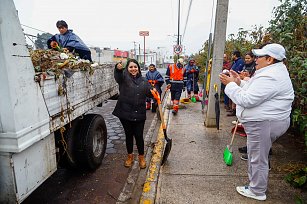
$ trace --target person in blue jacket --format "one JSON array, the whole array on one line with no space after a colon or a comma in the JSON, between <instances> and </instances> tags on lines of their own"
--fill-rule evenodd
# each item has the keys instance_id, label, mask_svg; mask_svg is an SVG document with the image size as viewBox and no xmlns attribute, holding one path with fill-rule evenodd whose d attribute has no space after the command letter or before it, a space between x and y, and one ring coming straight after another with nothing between
<instances>
[{"instance_id":1,"label":"person in blue jacket","mask_svg":"<svg viewBox=\"0 0 307 204\"><path fill-rule=\"evenodd\" d=\"M233 50L232 56L233 64L232 62L231 70L236 71L234 72L240 73L243 69L244 65L244 61L241 57L241 52L237 50L235 50L234 52Z\"/></svg>"},{"instance_id":2,"label":"person in blue jacket","mask_svg":"<svg viewBox=\"0 0 307 204\"><path fill-rule=\"evenodd\" d=\"M241 57L241 52L237 50L235 50L234 52L233 50L232 56L233 64L232 62L231 70L235 71L236 73L240 74L243 69L245 63L244 62L244 61ZM236 104L231 100L229 100L229 104L231 108L230 113L226 115L228 116L235 116L236 114Z\"/></svg>"},{"instance_id":3,"label":"person in blue jacket","mask_svg":"<svg viewBox=\"0 0 307 204\"><path fill-rule=\"evenodd\" d=\"M149 70L146 74L146 78L151 85L157 90L161 98L162 89L161 91L161 88L164 82L164 80L162 76L159 71L158 72L154 64L150 64L149 66ZM157 104L156 100L154 98L153 102L154 101L151 108L151 98L146 98L146 109L148 110L152 109L152 112L156 112Z\"/></svg>"},{"instance_id":4,"label":"person in blue jacket","mask_svg":"<svg viewBox=\"0 0 307 204\"><path fill-rule=\"evenodd\" d=\"M47 41L48 48L50 49L52 48L51 44L53 41L57 42L60 47L68 49L70 52L74 52L78 54L79 55L81 59L90 60L88 61L92 62L91 54L90 50L80 38L80 37L75 34L74 34L72 30L68 30L68 26L66 22L62 20L58 20L60 21L57 21L56 26L58 29L60 33L53 36Z\"/></svg>"},{"instance_id":5,"label":"person in blue jacket","mask_svg":"<svg viewBox=\"0 0 307 204\"><path fill-rule=\"evenodd\" d=\"M191 93L193 90L193 94L197 101L199 100L198 94L199 88L198 84L199 76L199 69L195 64L195 60L191 59L187 65L185 66L187 75L187 83L186 85L187 89L188 97L191 98Z\"/></svg>"}]
</instances>

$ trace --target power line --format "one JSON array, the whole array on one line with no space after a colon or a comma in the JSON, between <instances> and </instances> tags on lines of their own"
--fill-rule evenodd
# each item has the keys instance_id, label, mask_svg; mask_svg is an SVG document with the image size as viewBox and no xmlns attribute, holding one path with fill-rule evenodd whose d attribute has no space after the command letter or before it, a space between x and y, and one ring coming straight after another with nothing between
<instances>
[{"instance_id":1,"label":"power line","mask_svg":"<svg viewBox=\"0 0 307 204\"><path fill-rule=\"evenodd\" d=\"M28 36L38 38L39 39L48 40L48 39L41 37L40 37L33 35L25 33L23 34L28 37Z\"/></svg>"},{"instance_id":2,"label":"power line","mask_svg":"<svg viewBox=\"0 0 307 204\"><path fill-rule=\"evenodd\" d=\"M213 33L211 32L212 30L213 18L214 8L214 4L215 0L212 0L213 3L212 4L211 19L210 28L210 33Z\"/></svg>"},{"instance_id":3,"label":"power line","mask_svg":"<svg viewBox=\"0 0 307 204\"><path fill-rule=\"evenodd\" d=\"M191 7L193 0L190 0L189 9L188 7L188 12L185 25L184 31L182 36L181 41L183 41L185 34L188 22L189 18L189 14L190 14Z\"/></svg>"},{"instance_id":4,"label":"power line","mask_svg":"<svg viewBox=\"0 0 307 204\"><path fill-rule=\"evenodd\" d=\"M33 29L34 30L41 31L39 32L50 33L36 28L33 28L33 27L22 24L21 23L22 26Z\"/></svg>"}]
</instances>

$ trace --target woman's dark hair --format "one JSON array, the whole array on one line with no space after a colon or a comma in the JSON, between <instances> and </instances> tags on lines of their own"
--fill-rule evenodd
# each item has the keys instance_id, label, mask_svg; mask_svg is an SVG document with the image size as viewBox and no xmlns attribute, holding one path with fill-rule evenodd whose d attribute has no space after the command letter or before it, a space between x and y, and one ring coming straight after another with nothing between
<instances>
[{"instance_id":1,"label":"woman's dark hair","mask_svg":"<svg viewBox=\"0 0 307 204\"><path fill-rule=\"evenodd\" d=\"M141 74L141 69L139 64L137 60L133 59L129 59L126 64L125 69L128 70L128 67L130 63L131 62L135 63L137 65L139 72L137 76L140 76Z\"/></svg>"},{"instance_id":2,"label":"woman's dark hair","mask_svg":"<svg viewBox=\"0 0 307 204\"><path fill-rule=\"evenodd\" d=\"M252 57L253 59L255 57L253 53L250 51L246 53L245 56L248 55Z\"/></svg>"},{"instance_id":3,"label":"woman's dark hair","mask_svg":"<svg viewBox=\"0 0 307 204\"><path fill-rule=\"evenodd\" d=\"M58 28L63 27L68 28L68 27L67 23L63 20L59 20L58 22L57 20L56 27Z\"/></svg>"}]
</instances>

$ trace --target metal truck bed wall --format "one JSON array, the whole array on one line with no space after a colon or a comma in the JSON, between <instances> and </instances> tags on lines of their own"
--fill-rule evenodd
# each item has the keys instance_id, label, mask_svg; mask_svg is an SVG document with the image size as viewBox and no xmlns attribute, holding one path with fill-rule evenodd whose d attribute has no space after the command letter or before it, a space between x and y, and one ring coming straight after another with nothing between
<instances>
[{"instance_id":1,"label":"metal truck bed wall","mask_svg":"<svg viewBox=\"0 0 307 204\"><path fill-rule=\"evenodd\" d=\"M82 115L105 100L117 94L118 92L118 86L114 78L114 64L104 64L94 69L94 72L90 74L89 71L75 71L72 76L68 78L61 75L59 79L55 80L55 77L50 77L40 82L41 88L50 118L50 130L54 131L78 117ZM59 95L59 92L66 92L66 94Z\"/></svg>"}]
</instances>

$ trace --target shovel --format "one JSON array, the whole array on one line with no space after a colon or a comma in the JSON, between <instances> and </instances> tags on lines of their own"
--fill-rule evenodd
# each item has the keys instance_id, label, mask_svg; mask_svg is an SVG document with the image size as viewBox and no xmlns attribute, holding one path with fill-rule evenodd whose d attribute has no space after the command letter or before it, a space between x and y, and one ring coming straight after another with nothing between
<instances>
[{"instance_id":1,"label":"shovel","mask_svg":"<svg viewBox=\"0 0 307 204\"><path fill-rule=\"evenodd\" d=\"M154 95L156 99L158 104L159 112L161 120L163 132L164 133L164 137L166 141L166 145L164 151L164 153L162 159L161 165L163 165L166 161L168 157L172 147L172 139L167 137L166 125L164 121L164 116L162 111L161 102L159 95L159 94L156 90L152 90L152 94Z\"/></svg>"},{"instance_id":2,"label":"shovel","mask_svg":"<svg viewBox=\"0 0 307 204\"><path fill-rule=\"evenodd\" d=\"M223 155L224 159L224 162L227 164L225 165L231 166L233 161L232 148L232 146L234 138L235 135L237 130L238 124L239 123L238 120L237 120L234 131L233 132L231 141L229 145L228 144L224 151Z\"/></svg>"}]
</instances>

